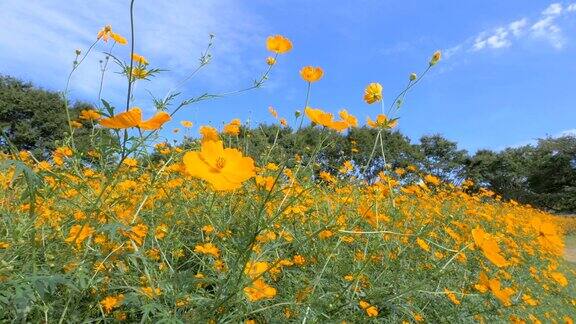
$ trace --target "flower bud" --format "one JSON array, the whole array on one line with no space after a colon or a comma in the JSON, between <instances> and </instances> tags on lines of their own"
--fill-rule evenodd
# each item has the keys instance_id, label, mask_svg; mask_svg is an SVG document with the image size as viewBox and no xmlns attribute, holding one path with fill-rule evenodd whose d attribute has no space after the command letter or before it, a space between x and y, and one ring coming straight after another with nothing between
<instances>
[{"instance_id":1,"label":"flower bud","mask_svg":"<svg viewBox=\"0 0 576 324\"><path fill-rule=\"evenodd\" d=\"M417 74L415 73L411 73L409 77L410 81L415 81L417 78Z\"/></svg>"}]
</instances>

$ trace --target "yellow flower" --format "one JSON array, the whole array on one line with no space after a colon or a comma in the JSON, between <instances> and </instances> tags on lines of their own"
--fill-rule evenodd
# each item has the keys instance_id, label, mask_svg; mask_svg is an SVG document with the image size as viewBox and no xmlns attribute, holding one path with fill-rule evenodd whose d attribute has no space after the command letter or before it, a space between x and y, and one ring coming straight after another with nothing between
<instances>
[{"instance_id":1,"label":"yellow flower","mask_svg":"<svg viewBox=\"0 0 576 324\"><path fill-rule=\"evenodd\" d=\"M270 114L275 118L278 118L278 114L276 110L272 107L270 106L268 109Z\"/></svg>"},{"instance_id":2,"label":"yellow flower","mask_svg":"<svg viewBox=\"0 0 576 324\"><path fill-rule=\"evenodd\" d=\"M436 52L434 52L432 57L429 63L431 67L432 66L436 64L440 61L441 57L441 53L438 49Z\"/></svg>"},{"instance_id":3,"label":"yellow flower","mask_svg":"<svg viewBox=\"0 0 576 324\"><path fill-rule=\"evenodd\" d=\"M304 257L300 255L295 255L293 258L293 260L294 264L299 265L304 265L306 261Z\"/></svg>"},{"instance_id":4,"label":"yellow flower","mask_svg":"<svg viewBox=\"0 0 576 324\"><path fill-rule=\"evenodd\" d=\"M458 300L454 292L450 291L447 289L445 289L444 292L453 304L458 305L460 305L460 300Z\"/></svg>"},{"instance_id":5,"label":"yellow flower","mask_svg":"<svg viewBox=\"0 0 576 324\"><path fill-rule=\"evenodd\" d=\"M188 128L192 127L193 125L194 124L190 121L185 120L180 122L183 127Z\"/></svg>"},{"instance_id":6,"label":"yellow flower","mask_svg":"<svg viewBox=\"0 0 576 324\"><path fill-rule=\"evenodd\" d=\"M377 307L374 306L367 302L363 300L362 300L360 301L359 302L359 307L365 311L369 318L370 317L374 317L378 316L379 313Z\"/></svg>"},{"instance_id":7,"label":"yellow flower","mask_svg":"<svg viewBox=\"0 0 576 324\"><path fill-rule=\"evenodd\" d=\"M6 249L10 247L10 243L4 242L0 242L0 249Z\"/></svg>"},{"instance_id":8,"label":"yellow flower","mask_svg":"<svg viewBox=\"0 0 576 324\"><path fill-rule=\"evenodd\" d=\"M235 119L230 122L230 123L225 125L223 131L225 134L233 136L238 136L240 132L241 121L239 119Z\"/></svg>"},{"instance_id":9,"label":"yellow flower","mask_svg":"<svg viewBox=\"0 0 576 324\"><path fill-rule=\"evenodd\" d=\"M163 223L157 226L155 232L155 237L158 241L159 240L163 239L166 235L168 231L168 225Z\"/></svg>"},{"instance_id":10,"label":"yellow flower","mask_svg":"<svg viewBox=\"0 0 576 324\"><path fill-rule=\"evenodd\" d=\"M124 294L119 294L121 295L113 296L108 296L103 299L100 303L105 313L109 313L110 312L121 305L124 299Z\"/></svg>"},{"instance_id":11,"label":"yellow flower","mask_svg":"<svg viewBox=\"0 0 576 324\"><path fill-rule=\"evenodd\" d=\"M94 228L93 228L88 225L73 225L70 230L68 236L65 241L68 243L74 243L79 248L82 243L82 242L92 235L95 231Z\"/></svg>"},{"instance_id":12,"label":"yellow flower","mask_svg":"<svg viewBox=\"0 0 576 324\"><path fill-rule=\"evenodd\" d=\"M132 56L132 60L138 63L139 64L144 65L148 65L148 63L147 59L143 56L136 53L133 53Z\"/></svg>"},{"instance_id":13,"label":"yellow flower","mask_svg":"<svg viewBox=\"0 0 576 324\"><path fill-rule=\"evenodd\" d=\"M243 289L245 294L249 301L253 302L264 299L270 299L276 296L277 292L275 288L270 286L265 283L263 279L257 279L249 286Z\"/></svg>"},{"instance_id":14,"label":"yellow flower","mask_svg":"<svg viewBox=\"0 0 576 324\"><path fill-rule=\"evenodd\" d=\"M421 248L427 252L431 251L430 250L430 247L427 242L421 239L422 238L418 238L417 237L416 242L420 247Z\"/></svg>"},{"instance_id":15,"label":"yellow flower","mask_svg":"<svg viewBox=\"0 0 576 324\"><path fill-rule=\"evenodd\" d=\"M334 116L330 113L325 112L320 109L315 109L310 107L306 107L305 112L306 116L314 123L337 131L342 131L354 125L355 120L357 124L357 122L355 117L349 114L344 110L340 112L340 116L345 117L346 119L337 121L333 120Z\"/></svg>"},{"instance_id":16,"label":"yellow flower","mask_svg":"<svg viewBox=\"0 0 576 324\"><path fill-rule=\"evenodd\" d=\"M266 63L269 65L274 65L276 63L276 59L273 57L267 57L266 59Z\"/></svg>"},{"instance_id":17,"label":"yellow flower","mask_svg":"<svg viewBox=\"0 0 576 324\"><path fill-rule=\"evenodd\" d=\"M315 82L321 79L324 73L321 67L305 66L300 71L300 75L305 81L310 82L310 83Z\"/></svg>"},{"instance_id":18,"label":"yellow flower","mask_svg":"<svg viewBox=\"0 0 576 324\"><path fill-rule=\"evenodd\" d=\"M160 288L155 288L155 289L151 287L142 287L141 290L142 293L146 296L151 299L155 297L155 296L159 296L161 293L161 292Z\"/></svg>"},{"instance_id":19,"label":"yellow flower","mask_svg":"<svg viewBox=\"0 0 576 324\"><path fill-rule=\"evenodd\" d=\"M424 181L429 184L436 186L438 186L440 183L440 179L432 175L427 175L424 177Z\"/></svg>"},{"instance_id":20,"label":"yellow flower","mask_svg":"<svg viewBox=\"0 0 576 324\"><path fill-rule=\"evenodd\" d=\"M138 165L138 161L134 159L130 158L126 158L122 163L127 166L133 168L131 167L136 167Z\"/></svg>"},{"instance_id":21,"label":"yellow flower","mask_svg":"<svg viewBox=\"0 0 576 324\"><path fill-rule=\"evenodd\" d=\"M397 124L397 119L389 120L387 116L383 114L378 114L375 121L368 117L367 120L367 125L373 128L394 128Z\"/></svg>"},{"instance_id":22,"label":"yellow flower","mask_svg":"<svg viewBox=\"0 0 576 324\"><path fill-rule=\"evenodd\" d=\"M268 262L262 261L255 262L251 261L249 261L246 265L244 271L244 273L248 276L253 279L259 276L269 270L270 266Z\"/></svg>"},{"instance_id":23,"label":"yellow flower","mask_svg":"<svg viewBox=\"0 0 576 324\"><path fill-rule=\"evenodd\" d=\"M494 296L495 297L505 306L510 306L511 302L510 297L514 294L514 290L508 287L504 289L501 289L500 282L498 279L494 278L489 280L489 285L490 289Z\"/></svg>"},{"instance_id":24,"label":"yellow flower","mask_svg":"<svg viewBox=\"0 0 576 324\"><path fill-rule=\"evenodd\" d=\"M149 72L143 67L134 67L132 70L132 77L135 79L144 79L148 76Z\"/></svg>"},{"instance_id":25,"label":"yellow flower","mask_svg":"<svg viewBox=\"0 0 576 324\"><path fill-rule=\"evenodd\" d=\"M127 40L122 36L118 34L113 32L112 29L111 25L106 25L99 31L97 35L97 39L101 39L106 42L111 38L115 41L121 45L123 45L127 44Z\"/></svg>"},{"instance_id":26,"label":"yellow flower","mask_svg":"<svg viewBox=\"0 0 576 324\"><path fill-rule=\"evenodd\" d=\"M211 141L219 141L219 137L218 132L214 127L205 125L200 127L199 131L202 137L202 142Z\"/></svg>"},{"instance_id":27,"label":"yellow flower","mask_svg":"<svg viewBox=\"0 0 576 324\"><path fill-rule=\"evenodd\" d=\"M119 129L124 129L134 127L138 127L144 130L157 130L165 123L171 119L170 115L163 111L159 111L151 118L145 121L142 121L142 116L140 108L134 107L128 111L120 113L109 118L104 118L100 120L100 125L106 128Z\"/></svg>"},{"instance_id":28,"label":"yellow flower","mask_svg":"<svg viewBox=\"0 0 576 324\"><path fill-rule=\"evenodd\" d=\"M371 83L365 88L364 95L364 101L369 104L374 104L372 103L378 102L382 100L382 94L383 88L381 84L377 83Z\"/></svg>"},{"instance_id":29,"label":"yellow flower","mask_svg":"<svg viewBox=\"0 0 576 324\"><path fill-rule=\"evenodd\" d=\"M550 274L551 278L559 284L560 286L565 287L568 285L568 281L567 279L562 273L558 272L553 272L551 273Z\"/></svg>"},{"instance_id":30,"label":"yellow flower","mask_svg":"<svg viewBox=\"0 0 576 324\"><path fill-rule=\"evenodd\" d=\"M126 45L127 43L127 42L126 38L116 33L112 32L111 31L110 36L111 38L115 40L118 44L122 45Z\"/></svg>"},{"instance_id":31,"label":"yellow flower","mask_svg":"<svg viewBox=\"0 0 576 324\"><path fill-rule=\"evenodd\" d=\"M220 254L220 250L212 243L208 242L209 243L200 244L195 246L194 252L204 254L211 255L217 258L218 258Z\"/></svg>"},{"instance_id":32,"label":"yellow flower","mask_svg":"<svg viewBox=\"0 0 576 324\"><path fill-rule=\"evenodd\" d=\"M340 118L345 122L347 123L349 127L356 127L358 126L358 122L356 117L348 113L347 110L344 109L339 112L339 114Z\"/></svg>"},{"instance_id":33,"label":"yellow flower","mask_svg":"<svg viewBox=\"0 0 576 324\"><path fill-rule=\"evenodd\" d=\"M97 39L103 39L106 43L110 37L110 33L112 32L112 26L110 25L106 25L98 32L97 37Z\"/></svg>"},{"instance_id":34,"label":"yellow flower","mask_svg":"<svg viewBox=\"0 0 576 324\"><path fill-rule=\"evenodd\" d=\"M183 160L187 174L194 177L204 180L211 184L215 190L232 190L240 188L243 182L253 177L255 173L254 161L249 157L244 157L241 152L235 149L229 148L224 149L222 141L204 141L201 147L201 151L188 152L184 155Z\"/></svg>"},{"instance_id":35,"label":"yellow flower","mask_svg":"<svg viewBox=\"0 0 576 324\"><path fill-rule=\"evenodd\" d=\"M80 113L79 118L83 120L91 120L89 121L97 120L101 118L101 116L97 111L90 109L86 109L88 110L82 110Z\"/></svg>"},{"instance_id":36,"label":"yellow flower","mask_svg":"<svg viewBox=\"0 0 576 324\"><path fill-rule=\"evenodd\" d=\"M501 251L494 237L487 233L482 229L478 227L472 230L472 235L476 246L480 248L484 254L486 258L498 267L504 267L509 265L509 262L501 255Z\"/></svg>"},{"instance_id":37,"label":"yellow flower","mask_svg":"<svg viewBox=\"0 0 576 324\"><path fill-rule=\"evenodd\" d=\"M148 231L148 226L144 224L138 224L136 225L131 227L129 231L127 231L121 230L121 233L126 237L132 240L136 245L141 246L143 243Z\"/></svg>"},{"instance_id":38,"label":"yellow flower","mask_svg":"<svg viewBox=\"0 0 576 324\"><path fill-rule=\"evenodd\" d=\"M292 45L291 41L287 38L281 35L272 35L274 36L269 36L266 41L266 46L268 50L275 53L280 54L286 53L292 49Z\"/></svg>"},{"instance_id":39,"label":"yellow flower","mask_svg":"<svg viewBox=\"0 0 576 324\"><path fill-rule=\"evenodd\" d=\"M474 286L476 290L477 290L482 293L484 293L488 291L490 287L489 286L489 279L485 272L481 272L479 278L479 282Z\"/></svg>"}]
</instances>

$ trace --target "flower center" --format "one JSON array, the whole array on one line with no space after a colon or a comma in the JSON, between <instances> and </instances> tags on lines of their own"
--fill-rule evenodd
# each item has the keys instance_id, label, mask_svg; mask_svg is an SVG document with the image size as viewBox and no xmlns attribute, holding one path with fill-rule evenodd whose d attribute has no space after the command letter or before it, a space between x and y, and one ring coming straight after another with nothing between
<instances>
[{"instance_id":1,"label":"flower center","mask_svg":"<svg viewBox=\"0 0 576 324\"><path fill-rule=\"evenodd\" d=\"M219 170L220 169L224 168L226 160L222 157L218 157L216 160L216 166Z\"/></svg>"}]
</instances>

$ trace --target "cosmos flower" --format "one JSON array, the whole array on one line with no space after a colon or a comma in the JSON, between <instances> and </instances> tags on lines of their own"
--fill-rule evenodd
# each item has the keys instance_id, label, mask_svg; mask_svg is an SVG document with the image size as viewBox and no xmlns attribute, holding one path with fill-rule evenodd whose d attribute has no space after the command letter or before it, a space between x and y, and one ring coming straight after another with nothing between
<instances>
[{"instance_id":1,"label":"cosmos flower","mask_svg":"<svg viewBox=\"0 0 576 324\"><path fill-rule=\"evenodd\" d=\"M157 130L165 123L171 119L170 115L163 111L159 111L151 118L145 121L142 121L142 114L140 108L134 107L128 111L117 114L109 118L104 118L100 120L100 125L106 128L119 129L124 129L134 127L138 127L144 130Z\"/></svg>"},{"instance_id":2,"label":"cosmos flower","mask_svg":"<svg viewBox=\"0 0 576 324\"><path fill-rule=\"evenodd\" d=\"M379 83L371 83L365 88L364 95L364 101L369 104L373 104L373 103L381 101L383 97L383 88L381 84Z\"/></svg>"},{"instance_id":3,"label":"cosmos flower","mask_svg":"<svg viewBox=\"0 0 576 324\"><path fill-rule=\"evenodd\" d=\"M320 80L323 76L324 73L322 68L320 67L306 66L300 70L300 75L302 78L304 80L311 83Z\"/></svg>"},{"instance_id":4,"label":"cosmos flower","mask_svg":"<svg viewBox=\"0 0 576 324\"><path fill-rule=\"evenodd\" d=\"M291 50L292 49L292 45L291 41L287 38L281 35L272 35L274 36L269 36L266 41L266 46L268 50L277 54L282 54L287 52Z\"/></svg>"},{"instance_id":5,"label":"cosmos flower","mask_svg":"<svg viewBox=\"0 0 576 324\"><path fill-rule=\"evenodd\" d=\"M224 148L222 141L202 141L201 151L188 152L184 155L183 160L187 174L193 177L199 178L210 183L215 190L232 190L240 188L245 181L255 176L254 161L249 157L244 157L240 151L232 148Z\"/></svg>"}]
</instances>

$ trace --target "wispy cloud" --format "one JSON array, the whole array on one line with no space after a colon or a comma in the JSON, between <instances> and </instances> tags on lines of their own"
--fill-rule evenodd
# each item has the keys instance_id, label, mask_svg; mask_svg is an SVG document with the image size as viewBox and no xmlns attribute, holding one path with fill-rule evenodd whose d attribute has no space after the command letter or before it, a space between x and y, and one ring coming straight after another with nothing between
<instances>
[{"instance_id":1,"label":"wispy cloud","mask_svg":"<svg viewBox=\"0 0 576 324\"><path fill-rule=\"evenodd\" d=\"M446 56L448 58L462 52L474 52L486 50L495 50L512 47L518 41L529 38L543 40L547 42L556 49L561 49L565 46L567 39L560 25L563 19L576 12L576 2L565 6L560 3L552 3L541 12L536 18L524 17L514 20L509 23L502 25L480 32L477 36L467 40L460 44L445 50Z\"/></svg>"},{"instance_id":2,"label":"wispy cloud","mask_svg":"<svg viewBox=\"0 0 576 324\"><path fill-rule=\"evenodd\" d=\"M137 1L135 10L136 22L136 51L150 59L151 65L170 70L152 83L143 82L137 86L137 90L145 94L146 86L153 92L165 92L194 68L207 43L209 34L214 33L216 37L213 53L214 60L207 71L203 73L201 87L233 87L253 76L255 65L247 56L256 46L261 47L264 36L262 19L242 8L239 2L232 0L209 0L197 1L175 0L171 1ZM105 24L110 23L117 32L129 37L129 25L128 6L126 1L107 0L99 1L72 0L66 1L36 1L4 0L0 2L0 24L0 73L15 74L56 90L63 90L66 76L71 67L75 49L86 49L95 39L96 32ZM72 90L78 97L93 100L99 84L99 61L109 49L109 45L100 44L95 51L82 65L74 76ZM118 100L125 91L126 83L119 74L109 73L106 82L105 96ZM114 54L128 59L128 48L115 47Z\"/></svg>"}]
</instances>

